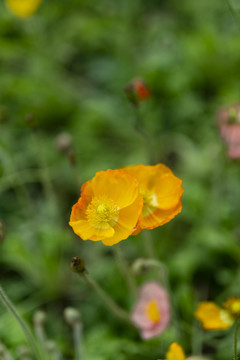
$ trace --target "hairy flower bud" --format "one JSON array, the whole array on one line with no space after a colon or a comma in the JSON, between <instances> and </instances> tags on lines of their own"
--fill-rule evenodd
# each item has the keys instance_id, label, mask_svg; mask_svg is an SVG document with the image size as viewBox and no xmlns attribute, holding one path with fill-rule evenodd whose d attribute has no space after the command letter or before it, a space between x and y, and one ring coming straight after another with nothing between
<instances>
[{"instance_id":1,"label":"hairy flower bud","mask_svg":"<svg viewBox=\"0 0 240 360\"><path fill-rule=\"evenodd\" d=\"M137 106L140 101L144 101L148 99L150 96L150 91L148 87L145 82L141 79L134 79L127 85L126 85L125 89L124 89L128 99L133 105Z\"/></svg>"},{"instance_id":2,"label":"hairy flower bud","mask_svg":"<svg viewBox=\"0 0 240 360\"><path fill-rule=\"evenodd\" d=\"M36 130L37 130L38 124L38 123L35 116L31 113L30 113L26 115L25 119L26 123L31 129Z\"/></svg>"},{"instance_id":3,"label":"hairy flower bud","mask_svg":"<svg viewBox=\"0 0 240 360\"><path fill-rule=\"evenodd\" d=\"M33 319L34 324L40 326L46 325L45 324L47 320L47 316L45 312L41 310L37 310L34 314Z\"/></svg>"},{"instance_id":4,"label":"hairy flower bud","mask_svg":"<svg viewBox=\"0 0 240 360\"><path fill-rule=\"evenodd\" d=\"M69 133L65 132L63 132L58 135L57 136L55 140L55 144L58 151L63 153L67 153L71 148L72 144L72 137Z\"/></svg>"},{"instance_id":5,"label":"hairy flower bud","mask_svg":"<svg viewBox=\"0 0 240 360\"><path fill-rule=\"evenodd\" d=\"M71 307L66 307L64 311L64 317L66 321L69 325L73 326L77 323L80 323L81 321L81 316L80 312L76 309Z\"/></svg>"},{"instance_id":6,"label":"hairy flower bud","mask_svg":"<svg viewBox=\"0 0 240 360\"><path fill-rule=\"evenodd\" d=\"M75 256L71 261L70 265L73 272L80 273L80 274L85 272L86 271L85 266L84 260L81 258L77 256Z\"/></svg>"},{"instance_id":7,"label":"hairy flower bud","mask_svg":"<svg viewBox=\"0 0 240 360\"><path fill-rule=\"evenodd\" d=\"M9 117L8 110L5 106L0 106L0 123L4 123L8 121Z\"/></svg>"}]
</instances>

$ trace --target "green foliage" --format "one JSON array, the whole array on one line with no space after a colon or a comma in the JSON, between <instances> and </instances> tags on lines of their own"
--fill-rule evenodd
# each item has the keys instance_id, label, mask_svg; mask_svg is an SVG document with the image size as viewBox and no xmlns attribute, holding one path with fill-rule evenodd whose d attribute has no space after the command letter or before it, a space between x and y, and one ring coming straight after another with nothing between
<instances>
[{"instance_id":1,"label":"green foliage","mask_svg":"<svg viewBox=\"0 0 240 360\"><path fill-rule=\"evenodd\" d=\"M0 66L1 72L0 105L0 217L4 224L5 239L1 245L0 260L0 276L3 287L30 324L34 310L43 309L48 313L47 331L50 337L56 339L66 359L72 358L70 330L65 336L63 313L65 306L73 306L81 310L84 327L84 347L87 360L152 360L164 357L170 343L179 340L188 355L199 351L217 360L223 360L231 357L232 335L227 331L204 334L194 318L195 305L201 300L223 301L230 295L239 295L240 265L239 235L240 194L239 189L240 163L229 160L219 137L215 117L219 108L239 101L240 55L239 24L224 0L179 1L79 0L43 2L36 14L24 20L15 17L0 2ZM125 282L112 255L112 249L90 241L85 242L74 235L68 225L71 207L79 197L81 184L93 176L96 171L132 164L162 162L171 167L176 175L183 179L184 192L182 213L169 223L151 232L157 257L167 265L172 306L172 321L167 331L158 338L145 342L141 341L136 329L123 324L106 309L99 298L71 272L69 264L73 256L82 256L89 272L121 306L130 311L135 300L128 295ZM126 84L137 76L143 78L151 90L151 98L140 106L146 138L136 131L134 109L127 101L123 90ZM11 350L25 341L18 324L0 307L0 338ZM130 264L138 257L147 257L143 235L121 242L121 247ZM69 155L57 151L56 136L63 131L72 134L76 165L71 165ZM33 129L26 120L28 114L34 117ZM148 274L137 278L139 285L149 278Z\"/></svg>"}]
</instances>

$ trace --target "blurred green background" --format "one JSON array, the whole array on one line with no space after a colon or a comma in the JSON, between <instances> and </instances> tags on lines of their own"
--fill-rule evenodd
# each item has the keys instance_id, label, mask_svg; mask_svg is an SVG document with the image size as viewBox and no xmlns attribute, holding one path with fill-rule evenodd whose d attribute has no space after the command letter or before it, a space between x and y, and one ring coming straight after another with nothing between
<instances>
[{"instance_id":1,"label":"blurred green background","mask_svg":"<svg viewBox=\"0 0 240 360\"><path fill-rule=\"evenodd\" d=\"M221 304L229 295L240 295L240 221L240 162L229 160L219 137L215 116L219 108L239 101L240 55L240 23L237 17L239 3L231 1L236 10L235 15L225 0L180 1L176 0L67 0L45 0L31 18L21 19L13 15L1 0L0 6L0 217L4 225L5 237L1 244L0 259L0 277L2 285L26 320L30 323L35 310L42 309L48 313L47 330L49 337L56 340L66 359L72 359L71 332L62 315L65 306L74 306L80 310L83 318L85 356L87 360L153 360L163 358L171 341L180 341L187 354L203 352L213 359L221 360L230 358L232 347L232 330L205 333L193 316L197 303L201 300L213 300ZM169 327L161 336L146 342L141 340L137 331L123 324L108 311L94 292L71 272L69 264L72 257L78 255L84 258L89 273L129 312L135 301L127 292L125 281L120 273L111 248L95 242L83 241L74 234L68 224L72 205L77 201L82 183L94 176L95 171L148 162L164 162L184 181L183 211L170 223L151 231L157 256L168 267L172 306L172 321ZM151 90L151 98L141 104L140 109L146 134L145 139L135 128L135 109L128 103L123 88L135 77L143 78ZM24 336L13 318L0 306L0 339L11 349L25 342ZM137 257L147 257L142 234L119 243L130 265ZM64 131L72 136L72 152L68 156L59 150L59 136ZM139 284L150 278L151 274L136 278Z\"/></svg>"}]
</instances>

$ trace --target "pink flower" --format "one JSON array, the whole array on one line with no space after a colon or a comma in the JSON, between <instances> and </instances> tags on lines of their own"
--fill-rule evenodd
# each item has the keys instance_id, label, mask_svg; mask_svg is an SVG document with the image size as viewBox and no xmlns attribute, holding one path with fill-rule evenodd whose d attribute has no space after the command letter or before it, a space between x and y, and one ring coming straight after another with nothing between
<instances>
[{"instance_id":1,"label":"pink flower","mask_svg":"<svg viewBox=\"0 0 240 360\"><path fill-rule=\"evenodd\" d=\"M238 105L233 105L221 110L218 115L218 123L221 137L226 144L227 148L228 156L233 159L240 158L240 105L236 104Z\"/></svg>"},{"instance_id":2,"label":"pink flower","mask_svg":"<svg viewBox=\"0 0 240 360\"><path fill-rule=\"evenodd\" d=\"M138 301L133 310L131 314L131 319L134 324L140 329L140 334L142 338L146 340L156 336L160 334L165 330L169 323L170 319L170 304L167 292L161 285L156 282L148 282L141 287L139 293L139 297Z\"/></svg>"}]
</instances>

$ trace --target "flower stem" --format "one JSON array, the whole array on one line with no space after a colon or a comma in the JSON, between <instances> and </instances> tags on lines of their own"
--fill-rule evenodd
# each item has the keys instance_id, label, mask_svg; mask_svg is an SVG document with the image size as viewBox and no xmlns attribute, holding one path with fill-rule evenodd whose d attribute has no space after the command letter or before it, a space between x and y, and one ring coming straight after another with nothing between
<instances>
[{"instance_id":1,"label":"flower stem","mask_svg":"<svg viewBox=\"0 0 240 360\"><path fill-rule=\"evenodd\" d=\"M149 159L150 163L155 163L156 159L155 152L155 141L154 137L150 136L148 132L144 123L142 114L140 108L139 104L138 106L134 106L135 114L135 129L141 136L144 142L144 145L146 149L147 155L147 156Z\"/></svg>"},{"instance_id":2,"label":"flower stem","mask_svg":"<svg viewBox=\"0 0 240 360\"><path fill-rule=\"evenodd\" d=\"M228 6L232 14L236 19L239 23L240 22L240 18L239 14L232 4L231 0L226 0Z\"/></svg>"},{"instance_id":3,"label":"flower stem","mask_svg":"<svg viewBox=\"0 0 240 360\"><path fill-rule=\"evenodd\" d=\"M137 287L136 282L132 273L132 271L127 262L120 248L119 244L117 244L113 246L113 250L117 263L119 266L121 272L126 280L128 286L131 292L135 295L137 294Z\"/></svg>"},{"instance_id":4,"label":"flower stem","mask_svg":"<svg viewBox=\"0 0 240 360\"><path fill-rule=\"evenodd\" d=\"M80 322L76 322L73 327L73 334L75 353L75 360L82 360L84 359L83 354L83 349L82 332L82 323Z\"/></svg>"},{"instance_id":5,"label":"flower stem","mask_svg":"<svg viewBox=\"0 0 240 360\"><path fill-rule=\"evenodd\" d=\"M239 320L237 319L235 320L234 335L234 355L233 359L236 360L238 360L237 349L237 338L238 330Z\"/></svg>"},{"instance_id":6,"label":"flower stem","mask_svg":"<svg viewBox=\"0 0 240 360\"><path fill-rule=\"evenodd\" d=\"M86 271L81 274L82 278L83 277L87 284L91 286L96 292L100 297L105 304L116 316L120 318L126 322L131 323L128 314L122 308L118 306L112 298L101 288L99 284L86 273Z\"/></svg>"},{"instance_id":7,"label":"flower stem","mask_svg":"<svg viewBox=\"0 0 240 360\"><path fill-rule=\"evenodd\" d=\"M142 231L143 237L144 245L146 253L149 258L154 259L156 258L155 250L154 249L152 235L151 236L150 230L144 230Z\"/></svg>"},{"instance_id":8,"label":"flower stem","mask_svg":"<svg viewBox=\"0 0 240 360\"><path fill-rule=\"evenodd\" d=\"M37 160L39 164L39 169L41 169L40 173L42 177L41 181L42 179L43 190L45 194L45 198L48 200L50 208L57 218L59 218L59 210L57 198L52 182L52 178L49 169L43 149L42 143L42 139L40 137L40 133L39 135L36 131L32 131L33 142L35 147L35 152Z\"/></svg>"},{"instance_id":9,"label":"flower stem","mask_svg":"<svg viewBox=\"0 0 240 360\"><path fill-rule=\"evenodd\" d=\"M42 358L40 354L34 338L30 330L27 325L23 319L19 314L10 300L0 285L0 300L2 303L15 318L18 322L22 329L28 341L34 355L36 359L42 360Z\"/></svg>"}]
</instances>

